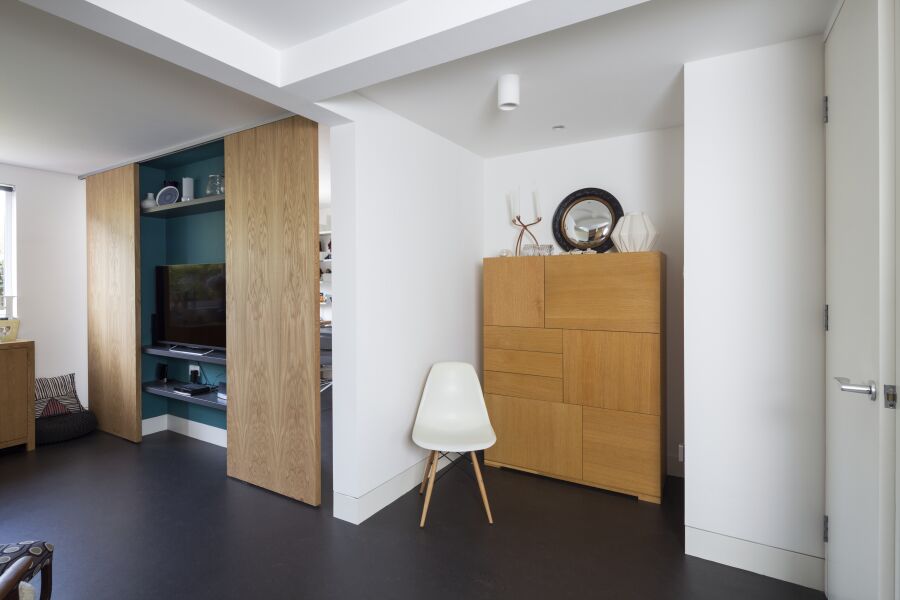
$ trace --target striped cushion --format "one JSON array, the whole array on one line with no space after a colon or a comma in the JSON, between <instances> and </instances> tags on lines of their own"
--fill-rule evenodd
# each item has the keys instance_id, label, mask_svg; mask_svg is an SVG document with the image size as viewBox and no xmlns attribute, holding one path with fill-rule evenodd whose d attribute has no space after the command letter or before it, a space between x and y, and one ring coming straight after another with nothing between
<instances>
[{"instance_id":1,"label":"striped cushion","mask_svg":"<svg viewBox=\"0 0 900 600\"><path fill-rule=\"evenodd\" d=\"M69 413L68 409L56 398L49 398L47 401L40 415L41 418L62 415Z\"/></svg>"},{"instance_id":2,"label":"striped cushion","mask_svg":"<svg viewBox=\"0 0 900 600\"><path fill-rule=\"evenodd\" d=\"M71 374L49 378L36 378L35 383L35 414L38 418L49 415L44 415L47 404L50 399L55 399L66 408L66 412L80 412L84 410L78 398L75 386L75 374Z\"/></svg>"}]
</instances>

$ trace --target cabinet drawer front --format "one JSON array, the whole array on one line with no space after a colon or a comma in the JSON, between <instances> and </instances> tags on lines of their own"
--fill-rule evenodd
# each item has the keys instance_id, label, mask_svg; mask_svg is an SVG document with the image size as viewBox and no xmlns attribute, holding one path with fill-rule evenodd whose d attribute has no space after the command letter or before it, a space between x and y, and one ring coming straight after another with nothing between
<instances>
[{"instance_id":1,"label":"cabinet drawer front","mask_svg":"<svg viewBox=\"0 0 900 600\"><path fill-rule=\"evenodd\" d=\"M560 256L546 258L545 326L555 328L660 333L661 327L664 257L659 252Z\"/></svg>"},{"instance_id":2,"label":"cabinet drawer front","mask_svg":"<svg viewBox=\"0 0 900 600\"><path fill-rule=\"evenodd\" d=\"M583 407L583 480L615 489L659 497L661 493L661 453L660 418L656 416Z\"/></svg>"},{"instance_id":3,"label":"cabinet drawer front","mask_svg":"<svg viewBox=\"0 0 900 600\"><path fill-rule=\"evenodd\" d=\"M558 329L528 328L492 326L485 326L484 331L484 348L490 348L538 352L561 353L563 348L562 335L562 330Z\"/></svg>"},{"instance_id":4,"label":"cabinet drawer front","mask_svg":"<svg viewBox=\"0 0 900 600\"><path fill-rule=\"evenodd\" d=\"M559 378L562 378L562 355L548 353L511 350L505 350L486 348L484 352L484 370Z\"/></svg>"},{"instance_id":5,"label":"cabinet drawer front","mask_svg":"<svg viewBox=\"0 0 900 600\"><path fill-rule=\"evenodd\" d=\"M486 395L486 401L489 414L498 442L484 452L486 460L574 479L580 479L582 474L582 408L571 405L495 395Z\"/></svg>"},{"instance_id":6,"label":"cabinet drawer front","mask_svg":"<svg viewBox=\"0 0 900 600\"><path fill-rule=\"evenodd\" d=\"M484 387L485 393L561 403L563 399L563 379L501 372L485 371L484 376Z\"/></svg>"},{"instance_id":7,"label":"cabinet drawer front","mask_svg":"<svg viewBox=\"0 0 900 600\"><path fill-rule=\"evenodd\" d=\"M566 330L564 336L565 401L594 407L659 415L661 406L661 390L660 375L661 369L660 334Z\"/></svg>"},{"instance_id":8,"label":"cabinet drawer front","mask_svg":"<svg viewBox=\"0 0 900 600\"><path fill-rule=\"evenodd\" d=\"M25 441L28 432L29 409L32 405L29 393L29 377L33 377L29 369L28 350L23 348L16 349L5 349L0 352L0 376L2 383L0 387L0 442Z\"/></svg>"},{"instance_id":9,"label":"cabinet drawer front","mask_svg":"<svg viewBox=\"0 0 900 600\"><path fill-rule=\"evenodd\" d=\"M544 327L544 257L504 257L485 259L483 265L484 325L528 327Z\"/></svg>"}]
</instances>

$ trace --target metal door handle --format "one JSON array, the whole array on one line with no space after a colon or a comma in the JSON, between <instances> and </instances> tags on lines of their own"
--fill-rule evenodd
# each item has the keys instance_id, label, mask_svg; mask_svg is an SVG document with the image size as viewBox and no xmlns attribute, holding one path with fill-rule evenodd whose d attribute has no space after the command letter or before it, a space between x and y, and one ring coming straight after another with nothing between
<instances>
[{"instance_id":1,"label":"metal door handle","mask_svg":"<svg viewBox=\"0 0 900 600\"><path fill-rule=\"evenodd\" d=\"M869 382L860 384L852 384L848 378L842 377L835 377L835 379L840 385L841 391L846 392L866 394L870 395L870 400L875 401L877 394L877 387L875 382L870 380Z\"/></svg>"}]
</instances>

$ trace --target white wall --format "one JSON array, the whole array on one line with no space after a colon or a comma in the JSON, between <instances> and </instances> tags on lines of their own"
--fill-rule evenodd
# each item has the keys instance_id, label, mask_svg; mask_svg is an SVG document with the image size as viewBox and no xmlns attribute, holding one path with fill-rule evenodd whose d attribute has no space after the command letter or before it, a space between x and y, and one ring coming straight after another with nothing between
<instances>
[{"instance_id":1,"label":"white wall","mask_svg":"<svg viewBox=\"0 0 900 600\"><path fill-rule=\"evenodd\" d=\"M551 229L552 218L557 205L571 192L586 187L600 187L616 196L626 213L642 211L648 214L661 233L658 249L667 254L667 432L668 473L676 475L684 473L677 457L677 445L683 440L682 273L683 233L683 131L681 127L564 146L490 159L485 164L484 229L484 256L496 256L501 248L514 250L518 229L509 224L505 194L520 188L523 217L532 221L531 191L537 189L543 220L535 229L539 242L553 243L559 253Z\"/></svg>"},{"instance_id":2,"label":"white wall","mask_svg":"<svg viewBox=\"0 0 900 600\"><path fill-rule=\"evenodd\" d=\"M824 133L821 108L824 85L823 41L817 36L685 65L685 276L684 280L685 332L686 553L820 589L823 585L824 441L824 335L821 316L824 302Z\"/></svg>"},{"instance_id":3,"label":"white wall","mask_svg":"<svg viewBox=\"0 0 900 600\"><path fill-rule=\"evenodd\" d=\"M333 243L334 255L334 348L333 353L334 515L357 524L416 485L421 479L425 452L412 444L410 435L424 381L431 363L455 359L478 365L481 321L480 272L482 245L483 159L353 93L325 104L353 122L331 129Z\"/></svg>"},{"instance_id":4,"label":"white wall","mask_svg":"<svg viewBox=\"0 0 900 600\"><path fill-rule=\"evenodd\" d=\"M78 395L84 404L88 404L87 385L86 231L85 186L75 176L0 164L0 182L16 186L18 275L18 307L21 324L19 337L35 340L36 376L53 376L75 372Z\"/></svg>"}]
</instances>

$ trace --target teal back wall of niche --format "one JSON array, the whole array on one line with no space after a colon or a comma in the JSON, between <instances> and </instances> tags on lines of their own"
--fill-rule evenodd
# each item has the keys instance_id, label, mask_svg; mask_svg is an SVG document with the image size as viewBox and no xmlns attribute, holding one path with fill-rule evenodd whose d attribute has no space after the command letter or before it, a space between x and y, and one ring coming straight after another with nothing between
<instances>
[{"instance_id":1,"label":"teal back wall of niche","mask_svg":"<svg viewBox=\"0 0 900 600\"><path fill-rule=\"evenodd\" d=\"M141 345L152 344L151 317L156 307L156 266L178 264L219 263L225 262L225 239L224 210L213 212L166 219L141 216ZM164 180L179 179L183 176L195 177L195 196L203 196L207 174L222 172L223 157L215 157L194 163L162 169L142 165L140 172L141 197L159 190ZM193 421L224 429L226 425L226 416L223 411L144 393L142 393L142 418L146 419L166 413ZM168 364L169 378L184 381L189 379L189 360L160 357L142 354L142 377L144 381L155 380L158 363ZM225 381L225 366L201 364L201 380L212 385Z\"/></svg>"}]
</instances>

